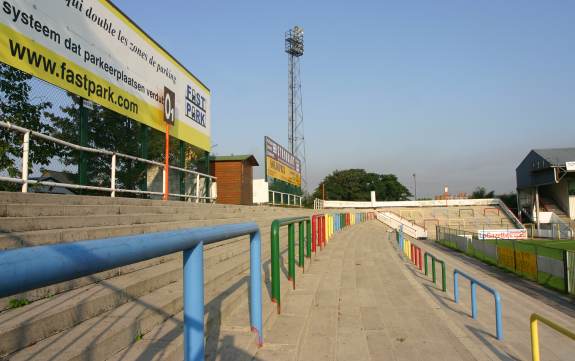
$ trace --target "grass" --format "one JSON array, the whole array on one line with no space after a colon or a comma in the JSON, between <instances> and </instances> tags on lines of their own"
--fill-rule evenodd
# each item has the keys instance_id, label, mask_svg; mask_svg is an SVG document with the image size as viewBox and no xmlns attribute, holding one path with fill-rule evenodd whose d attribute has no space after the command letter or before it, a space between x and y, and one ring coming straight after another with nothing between
<instances>
[{"instance_id":1,"label":"grass","mask_svg":"<svg viewBox=\"0 0 575 361\"><path fill-rule=\"evenodd\" d=\"M27 299L11 299L9 302L9 308L12 309L19 308L29 304L31 302Z\"/></svg>"},{"instance_id":2,"label":"grass","mask_svg":"<svg viewBox=\"0 0 575 361\"><path fill-rule=\"evenodd\" d=\"M575 251L575 240L537 240L532 239L520 241L521 243L525 243L540 246L565 250Z\"/></svg>"}]
</instances>

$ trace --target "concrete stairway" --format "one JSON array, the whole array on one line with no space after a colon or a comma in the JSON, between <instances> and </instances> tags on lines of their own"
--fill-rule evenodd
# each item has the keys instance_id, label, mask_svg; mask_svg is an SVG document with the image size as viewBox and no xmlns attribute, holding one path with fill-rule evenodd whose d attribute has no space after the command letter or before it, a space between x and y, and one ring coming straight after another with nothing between
<instances>
[{"instance_id":1,"label":"concrete stairway","mask_svg":"<svg viewBox=\"0 0 575 361\"><path fill-rule=\"evenodd\" d=\"M500 229L517 228L513 221L499 205L472 205L462 206L450 205L449 207L441 206L417 207L397 207L381 208L380 211L391 212L425 229L429 238L434 240L437 225L452 228L459 229L470 232L476 232L482 229Z\"/></svg>"},{"instance_id":2,"label":"concrete stairway","mask_svg":"<svg viewBox=\"0 0 575 361\"><path fill-rule=\"evenodd\" d=\"M569 217L557 204L553 199L544 197L541 197L541 204L543 209L549 212L553 212L564 224L569 225L574 222L569 218Z\"/></svg>"},{"instance_id":3,"label":"concrete stairway","mask_svg":"<svg viewBox=\"0 0 575 361\"><path fill-rule=\"evenodd\" d=\"M164 329L172 339L177 339L181 333L182 289L181 278L181 254L178 253L32 291L0 301L0 357L13 360L83 360L130 359L126 352L146 343L146 339L158 336ZM10 249L29 246L210 225L256 221L262 232L262 260L266 280L269 256L269 227L274 218L311 214L310 210L168 202L135 199L8 193L0 193L0 249ZM231 316L234 310L247 302L249 267L249 242L246 236L205 247L205 289L207 344L217 346L222 318ZM168 349L161 342L143 350L163 359ZM282 251L286 251L287 241L284 229L282 236ZM14 309L15 300L28 304ZM270 300L264 293L264 302Z\"/></svg>"}]
</instances>

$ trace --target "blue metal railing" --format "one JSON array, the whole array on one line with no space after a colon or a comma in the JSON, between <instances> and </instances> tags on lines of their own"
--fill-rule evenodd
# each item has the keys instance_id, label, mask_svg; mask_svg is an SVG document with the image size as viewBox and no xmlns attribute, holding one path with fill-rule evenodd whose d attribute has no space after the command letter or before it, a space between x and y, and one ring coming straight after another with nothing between
<instances>
[{"instance_id":1,"label":"blue metal railing","mask_svg":"<svg viewBox=\"0 0 575 361\"><path fill-rule=\"evenodd\" d=\"M496 324L496 334L498 341L503 339L501 308L501 299L498 291L484 284L470 276L461 271L455 268L453 272L454 284L454 302L458 303L459 298L458 279L458 274L465 278L469 280L471 285L471 296L472 316L473 320L477 318L477 308L476 291L477 285L494 295L495 304Z\"/></svg>"},{"instance_id":2,"label":"blue metal railing","mask_svg":"<svg viewBox=\"0 0 575 361\"><path fill-rule=\"evenodd\" d=\"M254 223L243 223L146 234L24 248L0 252L0 298L89 275L110 269L178 252L183 250L184 318L184 356L186 361L197 360L204 360L204 287L203 246L236 237L250 235L250 319L252 330L257 332L259 345L263 344L262 325L261 275L261 241L259 227Z\"/></svg>"}]
</instances>

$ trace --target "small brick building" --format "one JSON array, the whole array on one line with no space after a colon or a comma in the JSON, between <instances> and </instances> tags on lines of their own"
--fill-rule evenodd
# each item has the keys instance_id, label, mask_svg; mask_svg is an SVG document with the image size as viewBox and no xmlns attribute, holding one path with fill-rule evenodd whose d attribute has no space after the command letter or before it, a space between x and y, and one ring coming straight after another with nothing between
<instances>
[{"instance_id":1,"label":"small brick building","mask_svg":"<svg viewBox=\"0 0 575 361\"><path fill-rule=\"evenodd\" d=\"M253 166L260 166L253 155L233 155L231 156L214 156L210 158L210 171L213 176L217 177L217 203L224 204L253 205Z\"/></svg>"}]
</instances>

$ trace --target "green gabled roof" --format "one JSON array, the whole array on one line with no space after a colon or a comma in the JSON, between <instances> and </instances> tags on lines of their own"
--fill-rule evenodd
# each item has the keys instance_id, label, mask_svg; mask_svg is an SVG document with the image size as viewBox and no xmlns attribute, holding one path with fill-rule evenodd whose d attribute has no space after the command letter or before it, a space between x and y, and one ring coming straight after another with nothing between
<instances>
[{"instance_id":1,"label":"green gabled roof","mask_svg":"<svg viewBox=\"0 0 575 361\"><path fill-rule=\"evenodd\" d=\"M232 155L228 156L210 156L210 161L222 162L229 161L249 161L250 165L255 166L259 166L259 165L256 159L253 155Z\"/></svg>"}]
</instances>

